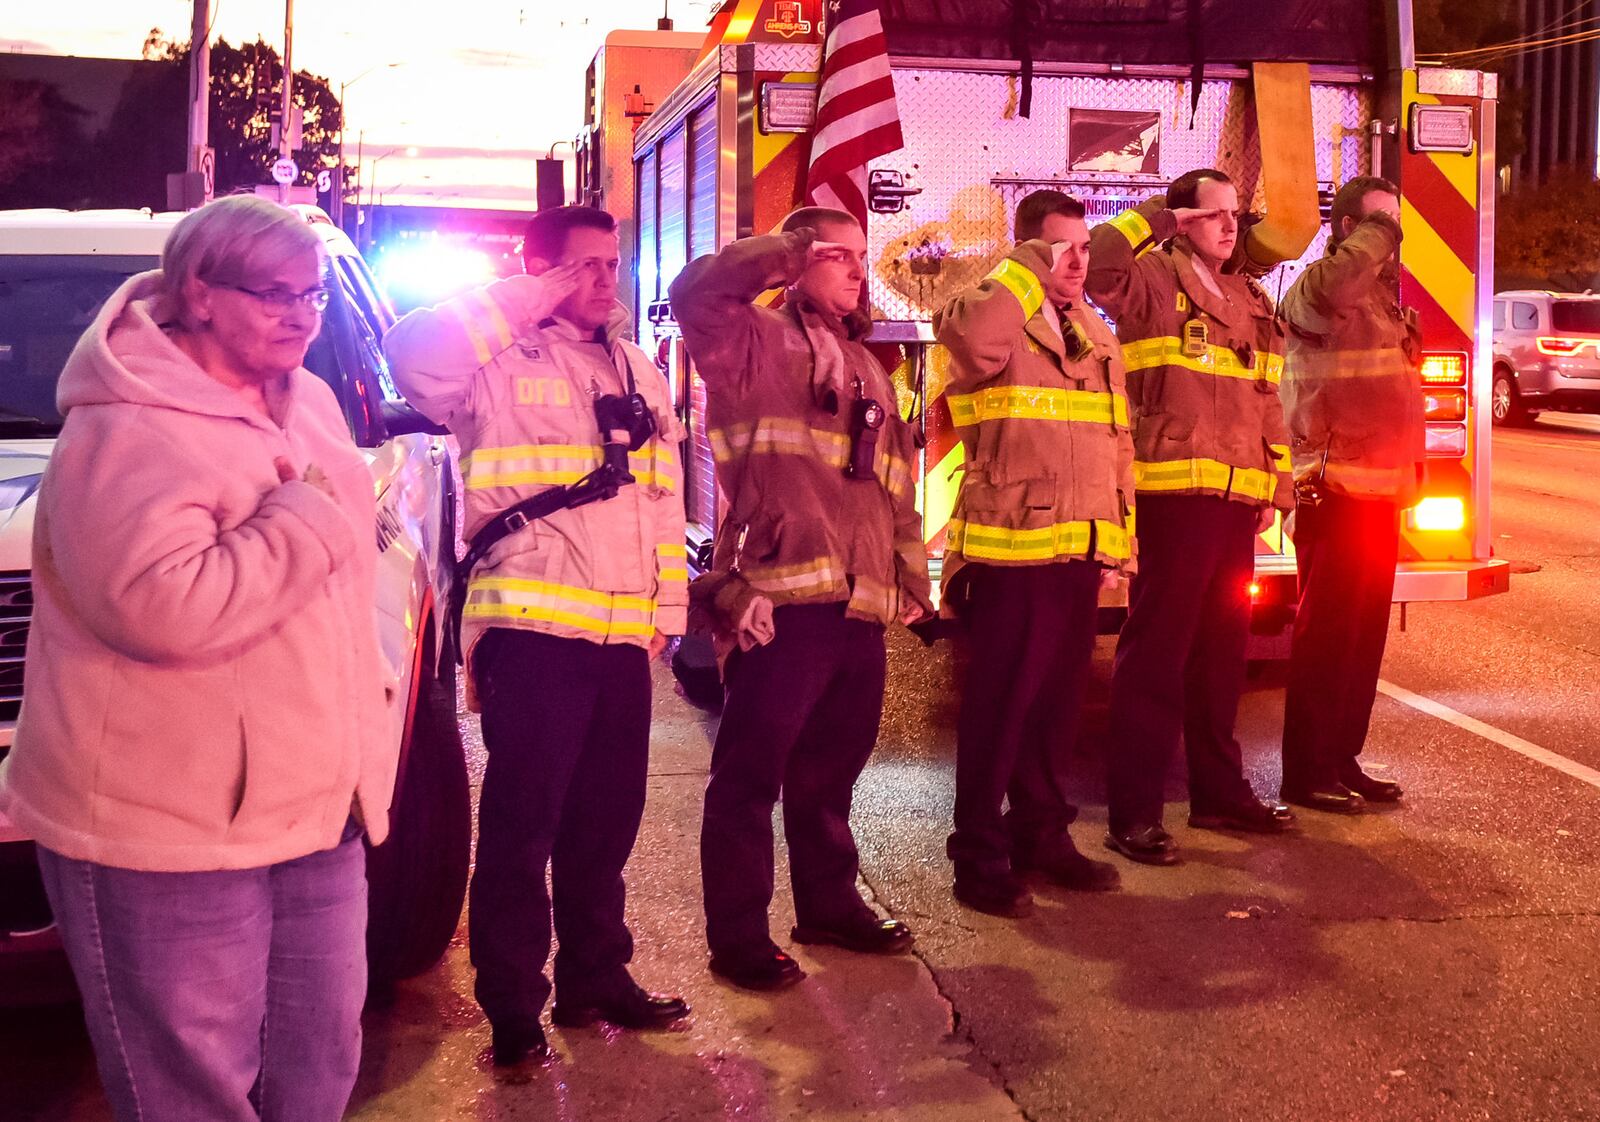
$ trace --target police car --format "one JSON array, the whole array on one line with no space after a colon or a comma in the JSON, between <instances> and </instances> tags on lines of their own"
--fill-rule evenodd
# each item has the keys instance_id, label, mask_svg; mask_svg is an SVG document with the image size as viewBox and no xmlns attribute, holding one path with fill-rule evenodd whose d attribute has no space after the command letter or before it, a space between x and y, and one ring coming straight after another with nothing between
<instances>
[{"instance_id":1,"label":"police car","mask_svg":"<svg viewBox=\"0 0 1600 1122\"><path fill-rule=\"evenodd\" d=\"M390 840L369 852L369 957L375 986L423 971L440 959L456 927L465 890L470 852L470 803L463 747L456 719L455 658L443 625L455 548L455 470L441 431L407 404L391 382L380 342L395 313L352 243L318 208L298 207L328 249L335 291L305 365L332 386L372 473L377 500L378 625L387 670L408 700L395 730L401 753ZM54 405L56 380L72 347L105 300L128 276L157 267L162 246L182 213L34 210L0 212L0 758L10 749L24 687L24 656L31 612L30 550L36 490L62 423ZM0 814L0 1004L55 997L67 974L28 838Z\"/></svg>"}]
</instances>

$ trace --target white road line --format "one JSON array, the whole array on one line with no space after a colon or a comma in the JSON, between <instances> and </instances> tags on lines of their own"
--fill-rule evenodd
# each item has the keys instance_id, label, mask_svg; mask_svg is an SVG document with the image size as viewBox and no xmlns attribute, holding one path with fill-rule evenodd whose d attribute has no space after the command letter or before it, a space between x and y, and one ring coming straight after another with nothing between
<instances>
[{"instance_id":1,"label":"white road line","mask_svg":"<svg viewBox=\"0 0 1600 1122\"><path fill-rule=\"evenodd\" d=\"M1600 790L1600 772L1535 744L1464 714L1452 708L1381 679L1378 685L1379 691L1399 702L1449 723L1594 787Z\"/></svg>"}]
</instances>

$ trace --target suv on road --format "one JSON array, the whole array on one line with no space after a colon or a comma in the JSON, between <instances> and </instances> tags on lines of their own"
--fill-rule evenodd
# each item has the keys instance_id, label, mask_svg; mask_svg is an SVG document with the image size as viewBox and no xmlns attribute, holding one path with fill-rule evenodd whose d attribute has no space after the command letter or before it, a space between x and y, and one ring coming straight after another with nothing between
<instances>
[{"instance_id":1,"label":"suv on road","mask_svg":"<svg viewBox=\"0 0 1600 1122\"><path fill-rule=\"evenodd\" d=\"M1494 425L1516 425L1528 423L1542 411L1600 412L1600 296L1527 290L1497 293L1493 311L1493 349L1492 416Z\"/></svg>"},{"instance_id":2,"label":"suv on road","mask_svg":"<svg viewBox=\"0 0 1600 1122\"><path fill-rule=\"evenodd\" d=\"M393 310L350 240L317 208L298 207L327 247L335 290L305 366L332 386L372 473L378 504L375 545L379 551L377 620L387 673L408 700L394 733L400 745L400 765L389 840L369 852L369 958L375 987L420 972L440 959L458 923L471 851L468 775L456 715L455 656L443 624L455 547L455 469L441 431L404 401L390 378L379 340L394 320ZM55 382L73 345L109 296L128 276L157 267L162 246L182 213L33 211L0 212L0 759L10 748L24 688L24 656L31 612L30 552L35 494L62 422L55 408ZM29 840L0 814L0 1004L53 998L67 975Z\"/></svg>"}]
</instances>

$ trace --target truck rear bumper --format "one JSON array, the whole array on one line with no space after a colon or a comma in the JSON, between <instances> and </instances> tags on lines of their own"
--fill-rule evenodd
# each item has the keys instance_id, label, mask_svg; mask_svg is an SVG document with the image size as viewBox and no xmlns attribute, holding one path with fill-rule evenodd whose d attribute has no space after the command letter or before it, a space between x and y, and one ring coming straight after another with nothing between
<instances>
[{"instance_id":1,"label":"truck rear bumper","mask_svg":"<svg viewBox=\"0 0 1600 1122\"><path fill-rule=\"evenodd\" d=\"M1393 598L1395 602L1430 602L1466 601L1509 591L1510 566L1506 561L1490 559L1483 561L1457 562L1403 562L1397 570Z\"/></svg>"}]
</instances>

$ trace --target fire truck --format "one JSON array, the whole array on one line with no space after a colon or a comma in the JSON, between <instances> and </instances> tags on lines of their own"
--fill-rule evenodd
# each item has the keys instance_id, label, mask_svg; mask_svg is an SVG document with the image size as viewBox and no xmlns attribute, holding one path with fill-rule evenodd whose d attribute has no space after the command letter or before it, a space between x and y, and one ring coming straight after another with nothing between
<instances>
[{"instance_id":1,"label":"fire truck","mask_svg":"<svg viewBox=\"0 0 1600 1122\"><path fill-rule=\"evenodd\" d=\"M1239 1L1055 0L1004 5L973 0L884 0L881 10L905 146L869 164L868 284L876 331L901 392L900 407L924 432L919 501L931 563L939 562L963 460L944 393L949 357L932 341L931 316L949 297L978 282L1009 250L1015 204L1030 191L1050 186L1080 198L1094 224L1139 204L1187 169L1211 166L1227 172L1262 219L1261 236L1283 259L1261 282L1275 298L1326 248L1328 211L1337 186L1361 174L1395 179L1402 191L1402 301L1417 312L1423 335L1427 452L1424 497L1406 513L1395 601L1461 601L1507 590L1508 566L1492 557L1489 516L1491 334L1496 88L1494 74L1419 66L1413 49L1410 0L1333 0L1317 5L1255 5ZM702 390L670 312L667 287L687 261L746 236L769 232L801 201L826 27L820 0L730 0L717 11L697 62L632 137L638 336L667 369L690 435L685 456L691 543L706 558L720 512ZM1284 656L1297 593L1293 543L1277 524L1258 540L1253 655Z\"/></svg>"}]
</instances>

